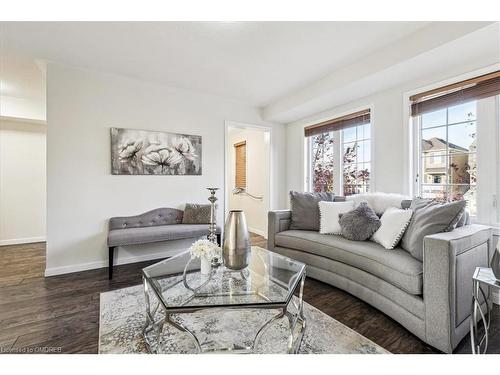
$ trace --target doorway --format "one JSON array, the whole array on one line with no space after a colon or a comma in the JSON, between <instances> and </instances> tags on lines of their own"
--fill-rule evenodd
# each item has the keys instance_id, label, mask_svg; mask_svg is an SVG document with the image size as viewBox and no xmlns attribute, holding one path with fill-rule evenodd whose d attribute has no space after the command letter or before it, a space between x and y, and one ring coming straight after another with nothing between
<instances>
[{"instance_id":1,"label":"doorway","mask_svg":"<svg viewBox=\"0 0 500 375\"><path fill-rule=\"evenodd\" d=\"M244 210L249 231L253 238L267 238L267 217L271 204L271 143L272 131L271 127L261 126L227 121L225 139L225 218L230 210Z\"/></svg>"}]
</instances>

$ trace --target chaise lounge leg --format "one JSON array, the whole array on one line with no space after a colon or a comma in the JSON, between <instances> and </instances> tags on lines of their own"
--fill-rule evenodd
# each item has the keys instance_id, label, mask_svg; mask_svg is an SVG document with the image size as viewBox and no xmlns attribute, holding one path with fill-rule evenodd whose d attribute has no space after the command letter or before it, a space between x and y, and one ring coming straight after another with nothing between
<instances>
[{"instance_id":1,"label":"chaise lounge leg","mask_svg":"<svg viewBox=\"0 0 500 375\"><path fill-rule=\"evenodd\" d=\"M113 265L114 251L115 247L109 247L109 280L111 280L113 275Z\"/></svg>"}]
</instances>

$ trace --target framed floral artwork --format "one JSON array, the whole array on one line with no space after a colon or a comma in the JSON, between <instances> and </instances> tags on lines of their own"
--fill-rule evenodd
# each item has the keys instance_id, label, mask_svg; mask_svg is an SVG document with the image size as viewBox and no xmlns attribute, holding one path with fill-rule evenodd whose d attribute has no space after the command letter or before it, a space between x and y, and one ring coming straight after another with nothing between
<instances>
[{"instance_id":1,"label":"framed floral artwork","mask_svg":"<svg viewBox=\"0 0 500 375\"><path fill-rule=\"evenodd\" d=\"M111 128L111 154L112 174L117 175L202 175L202 136L155 131L117 128Z\"/></svg>"}]
</instances>

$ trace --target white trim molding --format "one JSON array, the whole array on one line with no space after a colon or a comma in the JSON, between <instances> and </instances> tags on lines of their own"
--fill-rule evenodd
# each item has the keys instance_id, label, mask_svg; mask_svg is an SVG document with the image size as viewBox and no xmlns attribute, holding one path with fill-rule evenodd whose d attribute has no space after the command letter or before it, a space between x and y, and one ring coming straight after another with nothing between
<instances>
[{"instance_id":1,"label":"white trim molding","mask_svg":"<svg viewBox=\"0 0 500 375\"><path fill-rule=\"evenodd\" d=\"M23 244L34 243L43 242L47 241L45 236L41 236L39 237L22 238L16 239L12 239L0 240L0 246L12 245Z\"/></svg>"},{"instance_id":2,"label":"white trim molding","mask_svg":"<svg viewBox=\"0 0 500 375\"><path fill-rule=\"evenodd\" d=\"M268 238L267 233L267 231L264 231L253 228L248 228L248 231L255 234L259 235L265 238L266 239Z\"/></svg>"}]
</instances>

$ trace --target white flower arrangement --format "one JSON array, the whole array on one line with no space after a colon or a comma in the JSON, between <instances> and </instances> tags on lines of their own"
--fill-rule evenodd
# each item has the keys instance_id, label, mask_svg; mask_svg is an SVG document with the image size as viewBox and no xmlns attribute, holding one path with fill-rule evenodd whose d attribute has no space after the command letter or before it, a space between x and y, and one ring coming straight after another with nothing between
<instances>
[{"instance_id":1,"label":"white flower arrangement","mask_svg":"<svg viewBox=\"0 0 500 375\"><path fill-rule=\"evenodd\" d=\"M193 243L190 248L191 258L202 258L211 259L219 255L221 250L217 245L207 239L200 239Z\"/></svg>"}]
</instances>

